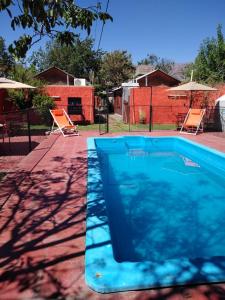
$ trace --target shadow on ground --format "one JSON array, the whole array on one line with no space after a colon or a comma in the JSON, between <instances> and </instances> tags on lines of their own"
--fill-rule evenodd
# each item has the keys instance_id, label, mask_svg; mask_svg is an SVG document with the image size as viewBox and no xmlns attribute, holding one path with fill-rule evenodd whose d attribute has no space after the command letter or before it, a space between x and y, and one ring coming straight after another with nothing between
<instances>
[{"instance_id":1,"label":"shadow on ground","mask_svg":"<svg viewBox=\"0 0 225 300\"><path fill-rule=\"evenodd\" d=\"M221 299L225 299L225 291L222 285L202 286L186 288L180 287L174 288L112 294L104 295L93 292L84 284L84 258L85 248L84 244L85 234L85 209L87 163L85 151L76 152L76 157L68 159L58 156L53 157L47 166L35 170L31 173L19 173L7 183L15 187L15 193L8 200L0 211L0 299L109 299L201 299ZM105 212L98 217L105 218ZM19 184L21 177L23 181Z\"/></svg>"},{"instance_id":2,"label":"shadow on ground","mask_svg":"<svg viewBox=\"0 0 225 300\"><path fill-rule=\"evenodd\" d=\"M8 200L3 207L0 213L0 274L1 298L13 298L15 292L32 294L32 296L39 296L47 298L62 298L67 296L67 292L82 275L81 263L75 259L84 255L84 242L85 230L84 226L85 212L85 205L84 201L86 190L85 184L86 172L86 159L82 152L77 157L68 161L61 157L54 157L50 163L53 167L51 171L43 170L39 170L35 171L30 174L17 174L20 178L24 176L23 182L19 185L15 183L19 181L14 178L11 183L15 188L15 193Z\"/></svg>"},{"instance_id":3,"label":"shadow on ground","mask_svg":"<svg viewBox=\"0 0 225 300\"><path fill-rule=\"evenodd\" d=\"M28 154L29 154L29 144L28 139L27 141L17 142L12 141L10 142L6 141L5 143L1 143L0 146L0 155L3 156L11 156L20 155L24 156ZM32 150L39 145L39 143L35 141L32 141L31 144L31 150Z\"/></svg>"}]
</instances>

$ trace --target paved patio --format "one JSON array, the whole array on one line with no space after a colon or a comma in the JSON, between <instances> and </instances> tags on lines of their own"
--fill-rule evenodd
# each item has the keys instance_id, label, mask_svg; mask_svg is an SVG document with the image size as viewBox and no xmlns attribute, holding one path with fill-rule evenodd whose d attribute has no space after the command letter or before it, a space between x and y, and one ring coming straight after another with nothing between
<instances>
[{"instance_id":1,"label":"paved patio","mask_svg":"<svg viewBox=\"0 0 225 300\"><path fill-rule=\"evenodd\" d=\"M85 228L86 200L86 181L87 171L86 140L87 136L99 136L94 132L82 132L82 136L65 138L57 135L52 135L46 139L18 164L14 171L8 175L0 185L0 203L1 207L0 216L0 299L101 299L165 299L176 300L187 299L225 299L225 284L204 285L193 287L181 287L127 292L111 294L98 294L88 288L84 281ZM225 152L225 138L208 133L196 136L184 136L186 137L219 150ZM171 132L159 131L149 135L171 135ZM172 135L178 135L175 131Z\"/></svg>"},{"instance_id":2,"label":"paved patio","mask_svg":"<svg viewBox=\"0 0 225 300\"><path fill-rule=\"evenodd\" d=\"M21 161L29 152L29 145L28 136L14 136L9 138L5 136L5 139L4 143L1 137L0 142L0 171L3 172L7 172L5 173L11 172L15 168L19 161ZM33 135L31 138L32 140L31 145L31 149L34 149L40 142L46 138L44 135L36 136Z\"/></svg>"}]
</instances>

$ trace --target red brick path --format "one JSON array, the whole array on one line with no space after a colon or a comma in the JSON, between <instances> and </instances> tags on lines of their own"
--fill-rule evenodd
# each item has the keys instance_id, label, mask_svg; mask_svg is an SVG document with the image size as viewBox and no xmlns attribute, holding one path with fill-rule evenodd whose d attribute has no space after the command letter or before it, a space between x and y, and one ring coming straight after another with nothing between
<instances>
[{"instance_id":1,"label":"red brick path","mask_svg":"<svg viewBox=\"0 0 225 300\"><path fill-rule=\"evenodd\" d=\"M97 299L168 299L172 300L191 299L225 299L225 285L221 284L215 285L205 285L193 287L181 287L109 294L99 294L94 292L87 287L84 281L85 226L85 209L87 165L86 148L86 137L98 134L82 132L82 136L64 138L60 136L54 135L45 140L19 164L15 172L10 174L0 186L0 203L3 207L0 212L0 299ZM225 139L211 134L202 134L192 139L225 152ZM171 132L155 132L150 135L171 135Z\"/></svg>"},{"instance_id":2,"label":"red brick path","mask_svg":"<svg viewBox=\"0 0 225 300\"><path fill-rule=\"evenodd\" d=\"M4 144L2 138L1 136L0 138L0 171L3 172L11 172L16 166L24 157L26 155L29 153L29 149L28 136L15 136L10 138L10 143L8 137L5 137L5 139ZM46 137L42 135L43 136L32 136L32 138L31 146L33 150L40 142L46 138Z\"/></svg>"}]
</instances>

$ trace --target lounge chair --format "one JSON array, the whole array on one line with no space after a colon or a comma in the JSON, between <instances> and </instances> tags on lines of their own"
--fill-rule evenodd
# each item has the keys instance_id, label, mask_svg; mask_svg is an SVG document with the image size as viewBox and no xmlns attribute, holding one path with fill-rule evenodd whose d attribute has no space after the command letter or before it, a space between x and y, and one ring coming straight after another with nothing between
<instances>
[{"instance_id":1,"label":"lounge chair","mask_svg":"<svg viewBox=\"0 0 225 300\"><path fill-rule=\"evenodd\" d=\"M194 134L195 135L200 131L204 132L203 131L203 118L205 113L205 109L196 109L190 108L186 116L183 124L181 128L180 133Z\"/></svg>"},{"instance_id":2,"label":"lounge chair","mask_svg":"<svg viewBox=\"0 0 225 300\"><path fill-rule=\"evenodd\" d=\"M79 133L76 125L74 125L68 115L65 111L64 109L53 109L55 110L50 110L50 112L53 118L53 123L52 128L50 133L55 133L60 132L62 133L64 137L74 135L79 135ZM54 130L54 127L55 123L58 127L58 128Z\"/></svg>"}]
</instances>

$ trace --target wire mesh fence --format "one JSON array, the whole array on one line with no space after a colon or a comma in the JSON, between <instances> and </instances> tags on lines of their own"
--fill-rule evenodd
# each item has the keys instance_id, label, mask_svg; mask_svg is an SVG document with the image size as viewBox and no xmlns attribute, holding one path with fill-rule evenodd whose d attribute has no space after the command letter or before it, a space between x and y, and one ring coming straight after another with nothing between
<instances>
[{"instance_id":1,"label":"wire mesh fence","mask_svg":"<svg viewBox=\"0 0 225 300\"><path fill-rule=\"evenodd\" d=\"M183 123L189 108L184 106L149 106L145 105L137 106L125 106L121 114L109 114L107 105L101 105L97 107L85 106L80 107L76 105L72 106L65 105L58 107L65 109L72 121L77 124L80 131L85 130L93 130L102 134L109 132L126 132L161 130L179 130ZM18 111L8 112L0 115L0 155L26 155L38 145L50 132L52 123L52 119L50 113L45 111L45 115L36 109L27 109ZM204 131L225 131L225 107L207 107L203 122L204 124Z\"/></svg>"},{"instance_id":2,"label":"wire mesh fence","mask_svg":"<svg viewBox=\"0 0 225 300\"><path fill-rule=\"evenodd\" d=\"M45 132L49 130L50 126L49 120L44 120L38 111L34 109L25 109L25 110L6 112L0 115L1 132L0 134L1 138L0 147L0 155L26 155L32 150L43 140L45 136Z\"/></svg>"},{"instance_id":3,"label":"wire mesh fence","mask_svg":"<svg viewBox=\"0 0 225 300\"><path fill-rule=\"evenodd\" d=\"M184 106L145 106L131 106L127 108L126 115L123 115L123 120L129 123L129 131L141 131L164 130L179 130L183 123L188 112L189 108ZM206 110L203 121L203 126L205 131L225 131L225 107L207 107Z\"/></svg>"}]
</instances>

